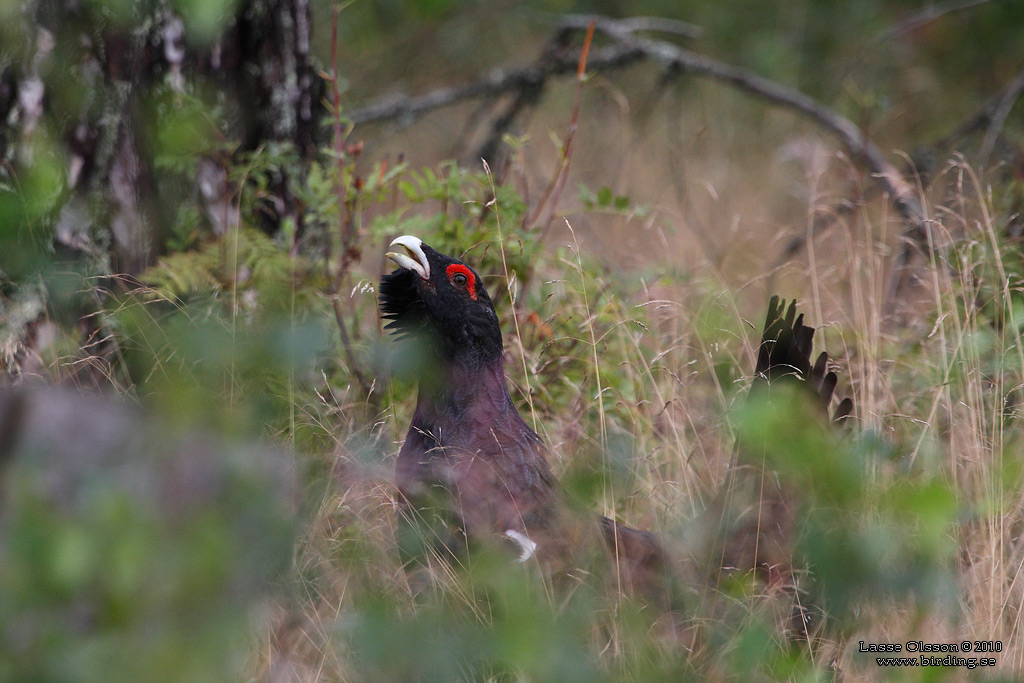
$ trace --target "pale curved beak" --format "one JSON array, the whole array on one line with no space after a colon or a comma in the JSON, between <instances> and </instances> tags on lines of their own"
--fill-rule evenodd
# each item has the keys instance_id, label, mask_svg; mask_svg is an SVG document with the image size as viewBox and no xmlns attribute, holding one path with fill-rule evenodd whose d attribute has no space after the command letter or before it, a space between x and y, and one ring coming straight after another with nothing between
<instances>
[{"instance_id":1,"label":"pale curved beak","mask_svg":"<svg viewBox=\"0 0 1024 683\"><path fill-rule=\"evenodd\" d=\"M411 235L403 235L392 241L390 246L400 246L408 253L387 252L385 256L400 267L415 271L424 280L430 280L430 265L422 248L423 240Z\"/></svg>"}]
</instances>

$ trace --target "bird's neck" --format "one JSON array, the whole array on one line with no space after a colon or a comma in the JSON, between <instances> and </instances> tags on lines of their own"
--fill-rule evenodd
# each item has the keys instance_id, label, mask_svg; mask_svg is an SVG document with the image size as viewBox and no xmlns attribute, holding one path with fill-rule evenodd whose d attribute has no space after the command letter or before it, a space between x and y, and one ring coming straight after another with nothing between
<instances>
[{"instance_id":1,"label":"bird's neck","mask_svg":"<svg viewBox=\"0 0 1024 683\"><path fill-rule=\"evenodd\" d=\"M484 363L449 362L444 364L433 381L421 382L414 423L421 426L462 425L469 423L491 423L496 424L522 422L508 391L502 358L498 357Z\"/></svg>"}]
</instances>

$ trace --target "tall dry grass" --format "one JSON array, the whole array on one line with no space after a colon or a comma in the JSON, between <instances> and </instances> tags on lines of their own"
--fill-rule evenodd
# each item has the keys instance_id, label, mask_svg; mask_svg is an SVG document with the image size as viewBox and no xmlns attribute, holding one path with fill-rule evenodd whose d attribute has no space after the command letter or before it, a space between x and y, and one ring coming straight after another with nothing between
<instances>
[{"instance_id":1,"label":"tall dry grass","mask_svg":"<svg viewBox=\"0 0 1024 683\"><path fill-rule=\"evenodd\" d=\"M1024 610L1024 489L1019 451L1022 436L1019 408L1024 360L1019 331L1024 315L1019 288L1020 257L994 204L993 191L962 159L953 159L922 199L929 216L929 249L914 258L896 292L891 267L901 226L884 202L875 201L819 236L809 238L805 253L774 269L767 268L732 287L740 275L725 263L766 263L763 255L737 254L714 260L692 254L693 235L684 228L666 238L667 251L630 255L642 265L628 269L597 269L571 233L568 248L550 250L541 267L544 283L525 309L538 314L533 324L506 325L508 377L521 407L549 445L555 472L570 479L579 462L607 461L611 438L629 438L627 474L613 478L595 499L598 511L662 533L668 546L686 547L689 525L705 508L725 476L735 434L729 412L740 403L750 378L764 300L771 291L798 298L810 322L822 326L815 347L828 349L840 377L840 392L856 400L856 430L889 455L867 460L865 491L910 491L923 482L941 482L956 497L956 524L924 530L955 548L949 558L956 593L948 605L896 587L863 596L838 628L825 619L813 640L792 656L806 666L781 667L765 645L751 670L763 677L785 673L870 681L909 673L887 671L855 652L857 642L926 642L1000 641L996 672L1010 679L1024 670L1021 615ZM409 418L413 388L401 386L380 425L391 443L371 468L344 447L337 449L335 475L297 552L296 597L279 607L254 652L254 677L265 680L358 680L414 671L362 659L352 632L369 628L364 595L373 594L388 605L393 623L414 623L444 604L483 629L493 627L470 575L436 557L414 573L404 570L396 548L400 511L387 471ZM700 611L701 627L709 636L692 649L672 651L653 628L639 631L613 600L591 614L589 649L608 677L643 681L641 661L658 661L661 674L677 665L694 677L713 679L741 675L744 638L795 599L755 583L747 593L725 593L731 609ZM807 220L830 201L828 178L808 176ZM557 616L567 601L548 585L539 599ZM683 274L664 263L685 249L694 265ZM793 652L784 635L769 630L766 639L780 652ZM491 680L532 680L529 667L516 675L514 666ZM874 514L868 505L855 511L868 522ZM959 679L966 670L948 669L942 674ZM505 285L500 276L488 282L492 291Z\"/></svg>"}]
</instances>

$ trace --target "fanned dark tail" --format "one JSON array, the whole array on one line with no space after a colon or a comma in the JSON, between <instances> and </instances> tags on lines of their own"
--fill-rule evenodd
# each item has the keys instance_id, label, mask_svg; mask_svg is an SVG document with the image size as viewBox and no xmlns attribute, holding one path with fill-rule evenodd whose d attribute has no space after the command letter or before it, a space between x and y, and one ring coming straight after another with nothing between
<instances>
[{"instance_id":1,"label":"fanned dark tail","mask_svg":"<svg viewBox=\"0 0 1024 683\"><path fill-rule=\"evenodd\" d=\"M827 352L821 352L812 366L811 361L812 346L815 328L805 325L803 313L797 315L795 300L790 302L787 310L785 300L774 294L770 300L759 347L754 379L750 393L751 398L781 382L801 382L815 397L824 417L828 417L838 380L835 373L827 369L829 358ZM836 422L844 421L852 412L853 400L845 397L832 412L831 421ZM724 485L716 499L716 504L729 491L741 445L737 443Z\"/></svg>"},{"instance_id":2,"label":"fanned dark tail","mask_svg":"<svg viewBox=\"0 0 1024 683\"><path fill-rule=\"evenodd\" d=\"M821 352L812 366L810 361L815 328L806 326L803 314L797 315L795 301L791 301L787 311L785 300L773 295L770 301L759 349L755 373L755 383L751 390L752 396L762 387L787 377L805 382L818 398L819 404L826 415L831 405L837 382L836 373L827 370L828 352ZM854 405L850 398L845 398L838 405L832 415L833 421L841 421L851 414Z\"/></svg>"},{"instance_id":3,"label":"fanned dark tail","mask_svg":"<svg viewBox=\"0 0 1024 683\"><path fill-rule=\"evenodd\" d=\"M699 554L712 560L709 577L716 584L722 569L755 570L770 583L781 581L793 586L790 543L793 511L787 498L780 490L767 490L761 466L748 463L741 468L737 460L742 447L738 444L724 484L704 515L703 526L712 533L706 538L712 543ZM808 415L810 419L828 419L837 383L836 374L828 370L828 353L821 353L812 365L811 356L814 328L805 325L803 315L797 315L796 305L774 296L770 302L759 347L755 379L750 392L754 395L782 382L798 382L812 392L821 413ZM673 561L655 536L600 516L599 521L607 546L616 556L621 584L660 603L678 605L678 595L671 583ZM831 420L840 421L850 415L854 403L848 398L841 401L831 414ZM806 635L808 623L803 608L796 614L793 632Z\"/></svg>"},{"instance_id":4,"label":"fanned dark tail","mask_svg":"<svg viewBox=\"0 0 1024 683\"><path fill-rule=\"evenodd\" d=\"M797 591L792 564L792 542L796 524L793 497L797 492L786 491L776 478L768 475L755 456L757 444L737 444L724 484L707 511L705 517L711 536L709 577L714 585L720 578L723 570L754 571L768 583ZM813 395L821 413L807 417L838 422L851 416L854 402L846 397L831 411L837 383L837 375L828 369L828 354L822 351L812 365L812 345L815 329L804 324L804 315L797 315L796 304L773 296L769 304L759 348L754 381L749 395L753 396L786 382L798 383ZM798 603L791 616L790 632L800 640L809 636L810 612Z\"/></svg>"}]
</instances>

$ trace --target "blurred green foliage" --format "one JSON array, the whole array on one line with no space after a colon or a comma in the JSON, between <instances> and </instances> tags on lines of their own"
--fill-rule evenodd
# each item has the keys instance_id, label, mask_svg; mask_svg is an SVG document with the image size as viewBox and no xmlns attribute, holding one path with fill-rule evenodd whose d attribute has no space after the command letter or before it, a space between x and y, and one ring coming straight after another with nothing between
<instances>
[{"instance_id":1,"label":"blurred green foliage","mask_svg":"<svg viewBox=\"0 0 1024 683\"><path fill-rule=\"evenodd\" d=\"M466 569L459 578L470 597L469 601L439 592L425 598L413 615L403 614L391 600L371 594L357 597L355 617L342 626L342 632L353 655L355 671L362 681L445 681L490 679L509 680L524 676L531 680L602 681L601 667L586 643L590 638L592 600L579 593L557 609L542 591L542 584L519 568L509 571L506 558L499 554L482 552L466 559Z\"/></svg>"},{"instance_id":2,"label":"blurred green foliage","mask_svg":"<svg viewBox=\"0 0 1024 683\"><path fill-rule=\"evenodd\" d=\"M772 388L771 397L761 396L746 402L736 416L741 441L762 448L768 468L777 475L785 488L802 493L799 516L801 529L796 551L806 566L813 567L813 581L821 601L837 624L853 625L855 608L863 602L912 597L952 615L955 609L958 591L955 575L956 544L952 533L962 513L956 491L939 473L921 473L911 477L878 464L887 455L875 438L853 440L809 416L816 410L803 388L795 385Z\"/></svg>"},{"instance_id":3,"label":"blurred green foliage","mask_svg":"<svg viewBox=\"0 0 1024 683\"><path fill-rule=\"evenodd\" d=\"M17 446L4 467L0 508L0 681L215 681L234 677L248 653L248 636L273 585L288 571L296 532L296 487L287 456L252 443L233 443L212 434L187 433L110 400L42 389L3 397L21 401Z\"/></svg>"}]
</instances>

